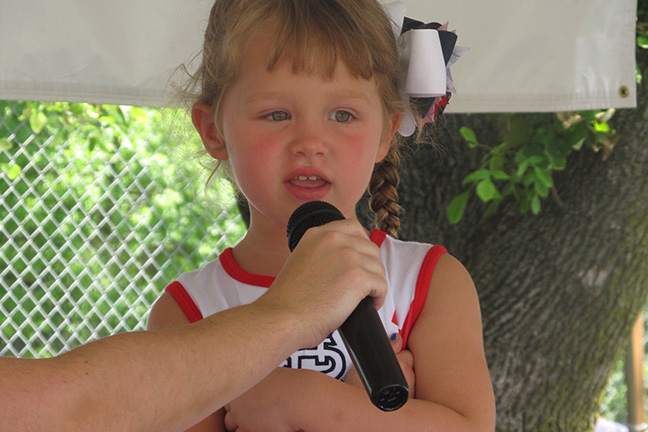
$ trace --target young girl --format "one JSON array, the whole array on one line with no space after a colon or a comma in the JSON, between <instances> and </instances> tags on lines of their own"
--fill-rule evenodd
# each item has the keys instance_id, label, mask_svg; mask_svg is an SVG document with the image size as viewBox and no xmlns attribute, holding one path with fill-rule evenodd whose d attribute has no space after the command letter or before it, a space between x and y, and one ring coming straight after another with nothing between
<instances>
[{"instance_id":1,"label":"young girl","mask_svg":"<svg viewBox=\"0 0 648 432\"><path fill-rule=\"evenodd\" d=\"M242 241L200 270L185 274L169 285L150 313L149 328L177 327L223 310L253 301L277 280L293 284L338 283L314 277L318 266L333 260L354 270L343 273L351 285L367 270L388 284L387 298L379 313L410 385L410 400L396 412L381 412L369 402L337 331L318 346L297 351L261 383L190 430L195 431L247 430L252 431L489 431L494 429L494 398L483 350L479 304L471 278L461 264L441 247L396 240L399 209L397 203L398 129L406 109L401 98L401 66L390 20L376 0L217 0L210 15L203 51L203 62L195 78L199 95L192 109L192 119L208 153L229 171L230 176L250 204L250 226ZM315 257L298 272L280 272L290 253L286 237L286 223L296 207L310 200L324 200L336 206L348 219L309 230L295 250ZM378 229L367 232L357 223L355 208L368 186L372 195L370 206L376 215Z\"/></svg>"}]
</instances>

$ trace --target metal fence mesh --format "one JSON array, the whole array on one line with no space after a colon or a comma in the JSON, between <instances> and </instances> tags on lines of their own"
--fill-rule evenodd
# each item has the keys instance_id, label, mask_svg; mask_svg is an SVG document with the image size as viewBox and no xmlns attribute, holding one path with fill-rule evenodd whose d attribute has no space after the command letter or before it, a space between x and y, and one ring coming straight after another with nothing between
<instances>
[{"instance_id":1,"label":"metal fence mesh","mask_svg":"<svg viewBox=\"0 0 648 432\"><path fill-rule=\"evenodd\" d=\"M42 105L5 102L0 124L2 149L0 155L0 352L2 356L43 357L56 355L90 340L119 332L144 329L147 314L162 289L180 273L197 268L240 237L244 230L231 190L221 185L222 205L218 213L209 210L213 207L196 191L198 182L186 181L197 173L182 168L170 170L178 158L171 139L164 139L167 130L138 130L124 135L111 146L91 148L85 141L89 122L74 123L66 139L55 139L56 132L36 124ZM140 110L141 121L159 129L162 119L153 120L159 112ZM90 114L107 115L106 108L82 106ZM46 122L55 123L54 113L44 111ZM130 107L113 108L115 112L132 112Z\"/></svg>"}]
</instances>

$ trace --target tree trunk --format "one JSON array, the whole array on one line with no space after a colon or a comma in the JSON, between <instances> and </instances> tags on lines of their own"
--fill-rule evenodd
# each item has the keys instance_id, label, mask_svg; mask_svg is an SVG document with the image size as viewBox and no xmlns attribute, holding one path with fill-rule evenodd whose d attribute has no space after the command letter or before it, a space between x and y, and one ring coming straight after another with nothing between
<instances>
[{"instance_id":1,"label":"tree trunk","mask_svg":"<svg viewBox=\"0 0 648 432\"><path fill-rule=\"evenodd\" d=\"M496 396L498 415L497 431L592 431L609 374L626 345L631 326L648 297L648 61L647 50L640 50L637 61L645 77L638 91L638 109L618 111L612 122L619 139L613 153L606 161L590 150L577 151L570 157L565 171L553 174L557 192L564 204L562 208L547 198L539 216L521 215L516 203L503 203L497 213L484 218L481 204L472 198L459 225L448 225L444 210L450 200L462 191L461 180L470 172L478 168L480 155L466 146L458 132L459 126L466 125L474 129L482 142L500 143L500 138L494 115L446 115L446 124L436 137L439 147L423 146L402 170L401 203L406 210L400 237L445 245L469 270L478 288L482 309L486 352ZM641 0L639 6L645 9L647 1Z\"/></svg>"}]
</instances>

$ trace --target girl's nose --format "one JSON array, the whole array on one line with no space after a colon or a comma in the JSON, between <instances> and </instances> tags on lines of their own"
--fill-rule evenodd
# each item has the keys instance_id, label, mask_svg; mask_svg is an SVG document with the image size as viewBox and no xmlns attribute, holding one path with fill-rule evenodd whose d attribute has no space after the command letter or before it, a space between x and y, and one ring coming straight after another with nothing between
<instances>
[{"instance_id":1,"label":"girl's nose","mask_svg":"<svg viewBox=\"0 0 648 432\"><path fill-rule=\"evenodd\" d=\"M329 146L324 128L314 122L302 123L296 128L296 132L292 139L291 146L291 150L293 154L308 157L316 157L325 155L329 151Z\"/></svg>"}]
</instances>

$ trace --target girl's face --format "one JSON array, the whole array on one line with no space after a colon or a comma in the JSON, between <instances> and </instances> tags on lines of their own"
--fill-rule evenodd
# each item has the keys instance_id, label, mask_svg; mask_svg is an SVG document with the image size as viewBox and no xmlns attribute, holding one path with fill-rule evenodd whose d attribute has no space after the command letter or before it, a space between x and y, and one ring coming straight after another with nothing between
<instances>
[{"instance_id":1,"label":"girl's face","mask_svg":"<svg viewBox=\"0 0 648 432\"><path fill-rule=\"evenodd\" d=\"M347 218L355 218L355 206L367 188L374 164L384 159L401 117L395 115L384 124L385 118L376 82L352 77L343 61L338 62L333 80L325 80L317 73L293 73L291 62L281 60L271 72L267 70L271 41L256 36L242 53L241 70L236 80L229 86L222 102L221 119L223 142L215 138L205 140L205 134L201 133L208 151L216 158L229 160L234 176L242 192L249 201L253 226L262 219L284 228L293 210L304 202L315 200L324 200L338 207Z\"/></svg>"}]
</instances>

